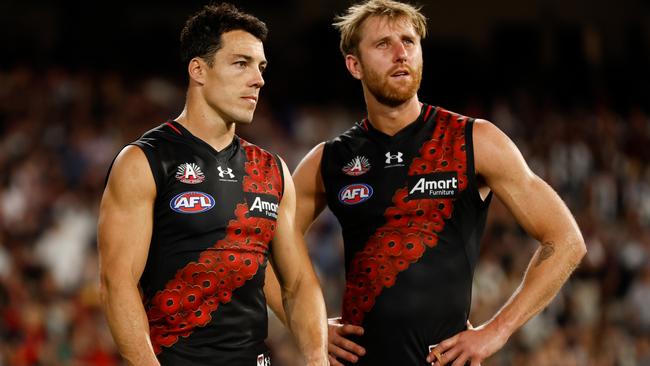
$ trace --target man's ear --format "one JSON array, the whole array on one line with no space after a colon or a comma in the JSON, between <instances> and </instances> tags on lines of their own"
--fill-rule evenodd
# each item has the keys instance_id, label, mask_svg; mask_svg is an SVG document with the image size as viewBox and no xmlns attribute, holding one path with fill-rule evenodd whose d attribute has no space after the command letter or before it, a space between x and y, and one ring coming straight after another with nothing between
<instances>
[{"instance_id":1,"label":"man's ear","mask_svg":"<svg viewBox=\"0 0 650 366\"><path fill-rule=\"evenodd\" d=\"M361 65L361 63L358 57L354 55L350 54L349 54L345 56L345 60L346 66L348 70L355 79L361 80L363 77L363 69Z\"/></svg>"},{"instance_id":2,"label":"man's ear","mask_svg":"<svg viewBox=\"0 0 650 366\"><path fill-rule=\"evenodd\" d=\"M188 74L191 79L200 84L204 84L205 80L206 69L209 67L203 59L198 57L194 57L189 61L188 66Z\"/></svg>"}]
</instances>

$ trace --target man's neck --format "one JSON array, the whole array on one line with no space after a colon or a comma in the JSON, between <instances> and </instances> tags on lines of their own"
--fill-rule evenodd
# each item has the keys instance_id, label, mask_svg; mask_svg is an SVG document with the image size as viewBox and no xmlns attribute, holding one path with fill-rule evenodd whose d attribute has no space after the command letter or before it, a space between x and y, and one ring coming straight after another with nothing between
<instances>
[{"instance_id":1,"label":"man's neck","mask_svg":"<svg viewBox=\"0 0 650 366\"><path fill-rule=\"evenodd\" d=\"M390 136L394 135L408 125L417 120L421 110L421 105L416 94L407 101L397 106L388 106L379 102L371 95L366 95L366 103L368 114L368 118L373 127L383 133Z\"/></svg>"},{"instance_id":2,"label":"man's neck","mask_svg":"<svg viewBox=\"0 0 650 366\"><path fill-rule=\"evenodd\" d=\"M204 103L196 102L195 99L188 96L188 98L184 109L175 120L182 125L195 136L207 143L217 151L221 151L231 143L234 137L235 131L235 122L227 122L211 108Z\"/></svg>"}]
</instances>

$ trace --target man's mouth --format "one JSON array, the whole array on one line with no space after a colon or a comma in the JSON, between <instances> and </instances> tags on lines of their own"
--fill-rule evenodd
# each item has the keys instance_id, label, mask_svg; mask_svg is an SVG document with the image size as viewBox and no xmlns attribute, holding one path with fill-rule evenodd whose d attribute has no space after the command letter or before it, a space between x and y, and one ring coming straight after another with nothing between
<instances>
[{"instance_id":1,"label":"man's mouth","mask_svg":"<svg viewBox=\"0 0 650 366\"><path fill-rule=\"evenodd\" d=\"M404 69L399 69L391 74L390 76L399 78L400 77L405 77L410 76L410 74L408 70Z\"/></svg>"}]
</instances>

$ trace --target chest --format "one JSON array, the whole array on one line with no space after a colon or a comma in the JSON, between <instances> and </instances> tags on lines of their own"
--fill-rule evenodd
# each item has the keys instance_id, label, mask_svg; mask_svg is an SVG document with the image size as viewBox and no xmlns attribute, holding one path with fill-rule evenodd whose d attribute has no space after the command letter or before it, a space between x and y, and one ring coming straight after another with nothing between
<instances>
[{"instance_id":1,"label":"chest","mask_svg":"<svg viewBox=\"0 0 650 366\"><path fill-rule=\"evenodd\" d=\"M259 159L251 159L242 151L238 151L228 157L220 158L204 152L191 149L166 156L162 159L164 183L158 193L155 208L156 223L159 229L174 232L178 235L194 235L225 230L230 221L242 215L252 218L266 219L275 222L279 204L280 188L277 183L279 179L277 169L272 169Z\"/></svg>"},{"instance_id":2,"label":"chest","mask_svg":"<svg viewBox=\"0 0 650 366\"><path fill-rule=\"evenodd\" d=\"M328 205L344 227L363 227L372 226L385 220L386 214L396 207L401 207L405 215L422 215L421 207L449 206L457 199L467 183L467 167L463 129L436 128L406 140L390 144L381 144L371 139L361 138L344 140L333 143L326 149L323 175Z\"/></svg>"}]
</instances>

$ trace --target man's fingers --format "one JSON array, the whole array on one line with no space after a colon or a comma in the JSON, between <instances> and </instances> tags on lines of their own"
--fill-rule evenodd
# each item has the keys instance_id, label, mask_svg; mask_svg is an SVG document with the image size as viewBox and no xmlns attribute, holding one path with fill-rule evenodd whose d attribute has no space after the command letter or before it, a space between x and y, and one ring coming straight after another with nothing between
<instances>
[{"instance_id":1,"label":"man's fingers","mask_svg":"<svg viewBox=\"0 0 650 366\"><path fill-rule=\"evenodd\" d=\"M450 365L453 366L463 366L466 364L468 357L465 353L463 353Z\"/></svg>"},{"instance_id":2,"label":"man's fingers","mask_svg":"<svg viewBox=\"0 0 650 366\"><path fill-rule=\"evenodd\" d=\"M357 344L347 339L347 335L363 335L364 331L363 327L348 324L344 325L336 325L330 323L328 327L329 327L329 343L337 345L347 350L354 351L356 354L361 355L365 354L365 350Z\"/></svg>"},{"instance_id":3,"label":"man's fingers","mask_svg":"<svg viewBox=\"0 0 650 366\"><path fill-rule=\"evenodd\" d=\"M457 359L462 352L461 348L455 347L448 350L444 353L442 354L442 358L445 365L450 365L453 361Z\"/></svg>"},{"instance_id":4,"label":"man's fingers","mask_svg":"<svg viewBox=\"0 0 650 366\"><path fill-rule=\"evenodd\" d=\"M354 363L358 361L358 356L334 344L330 343L328 346L328 350L329 354L335 356L336 358L340 358L350 362Z\"/></svg>"},{"instance_id":5,"label":"man's fingers","mask_svg":"<svg viewBox=\"0 0 650 366\"><path fill-rule=\"evenodd\" d=\"M458 338L458 334L454 336L445 340L437 345L435 348L433 348L425 360L429 363L433 363L436 359L435 354L437 353L441 355L449 351L456 343Z\"/></svg>"},{"instance_id":6,"label":"man's fingers","mask_svg":"<svg viewBox=\"0 0 650 366\"><path fill-rule=\"evenodd\" d=\"M457 348L450 349L443 353L434 348L429 354L426 360L436 366L444 365L448 365L457 358L461 351L461 350ZM437 352L439 357L440 355L440 360L436 355Z\"/></svg>"},{"instance_id":7,"label":"man's fingers","mask_svg":"<svg viewBox=\"0 0 650 366\"><path fill-rule=\"evenodd\" d=\"M444 361L443 356L439 352L434 349L429 354L426 359L428 363L429 363L433 366L439 366L444 365Z\"/></svg>"},{"instance_id":8,"label":"man's fingers","mask_svg":"<svg viewBox=\"0 0 650 366\"><path fill-rule=\"evenodd\" d=\"M331 342L337 346L347 351L352 352L357 355L361 356L365 355L365 349L357 344L345 338L341 337L337 337L335 338L330 340L330 343Z\"/></svg>"},{"instance_id":9,"label":"man's fingers","mask_svg":"<svg viewBox=\"0 0 650 366\"><path fill-rule=\"evenodd\" d=\"M455 346L458 340L459 335L457 333L456 335L441 342L436 347L436 349L442 353L446 352L449 349Z\"/></svg>"},{"instance_id":10,"label":"man's fingers","mask_svg":"<svg viewBox=\"0 0 650 366\"><path fill-rule=\"evenodd\" d=\"M455 346L458 341L458 333L454 337L448 338L441 342L433 349L429 352L429 356L427 356L427 362L431 363L437 361L435 356L436 352L441 355L448 351Z\"/></svg>"},{"instance_id":11,"label":"man's fingers","mask_svg":"<svg viewBox=\"0 0 650 366\"><path fill-rule=\"evenodd\" d=\"M336 358L330 355L328 355L328 359L329 359L330 366L343 366Z\"/></svg>"},{"instance_id":12,"label":"man's fingers","mask_svg":"<svg viewBox=\"0 0 650 366\"><path fill-rule=\"evenodd\" d=\"M338 329L339 334L343 335L347 335L351 334L356 335L363 335L364 331L362 327L354 325L349 324L345 324L347 325L344 325Z\"/></svg>"},{"instance_id":13,"label":"man's fingers","mask_svg":"<svg viewBox=\"0 0 650 366\"><path fill-rule=\"evenodd\" d=\"M337 324L335 323L341 319L339 318L332 318L328 320L329 335L328 346L329 352L335 356L351 362L356 362L359 356L365 355L365 349L354 342L345 337L349 335L363 335L364 331L363 327L348 324L344 325Z\"/></svg>"}]
</instances>

